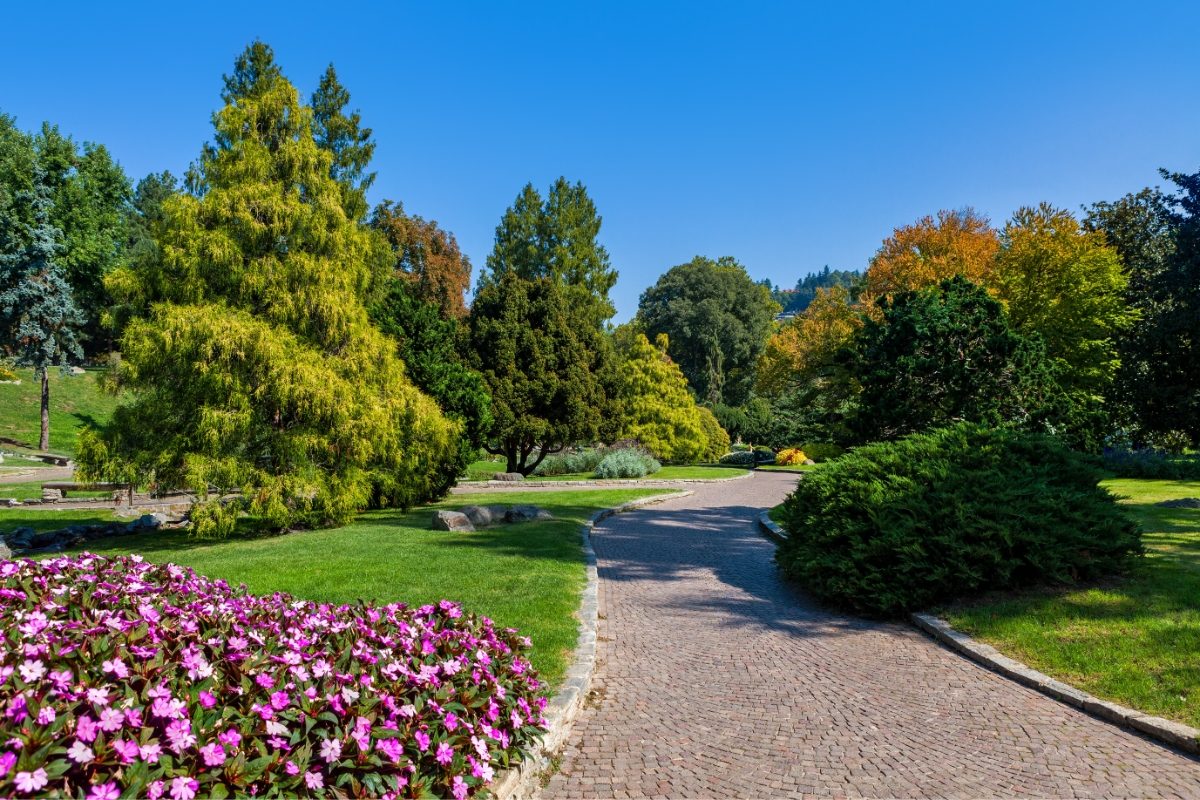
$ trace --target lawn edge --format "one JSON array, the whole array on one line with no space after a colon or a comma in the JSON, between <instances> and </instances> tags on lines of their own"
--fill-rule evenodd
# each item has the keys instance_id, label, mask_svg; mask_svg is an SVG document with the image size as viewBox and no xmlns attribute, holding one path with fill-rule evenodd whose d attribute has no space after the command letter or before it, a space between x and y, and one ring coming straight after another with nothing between
<instances>
[{"instance_id":1,"label":"lawn edge","mask_svg":"<svg viewBox=\"0 0 1200 800\"><path fill-rule=\"evenodd\" d=\"M1137 731L1163 743L1193 754L1200 754L1200 730L1187 725L1151 715L1117 704L1102 700L1090 694L1054 679L1002 654L992 646L979 642L954 628L944 619L928 613L912 613L909 618L913 625L942 644L993 671L1056 700L1081 710L1099 719Z\"/></svg>"},{"instance_id":2,"label":"lawn edge","mask_svg":"<svg viewBox=\"0 0 1200 800\"><path fill-rule=\"evenodd\" d=\"M634 510L649 505L690 496L694 492L685 490L639 498L610 508L599 510L581 527L582 541L586 570L586 584L582 593L579 611L579 634L571 664L555 694L546 707L547 732L533 751L514 767L498 775L495 783L490 789L492 795L500 800L518 800L532 796L540 786L544 772L552 767L553 757L566 742L574 723L588 696L595 667L599 600L599 586L596 557L591 541L592 530L600 522L616 514Z\"/></svg>"},{"instance_id":3,"label":"lawn edge","mask_svg":"<svg viewBox=\"0 0 1200 800\"><path fill-rule=\"evenodd\" d=\"M763 535L772 540L778 543L782 543L786 538L786 534L782 528L769 517L770 510L765 510L760 513L758 517L759 528Z\"/></svg>"}]
</instances>

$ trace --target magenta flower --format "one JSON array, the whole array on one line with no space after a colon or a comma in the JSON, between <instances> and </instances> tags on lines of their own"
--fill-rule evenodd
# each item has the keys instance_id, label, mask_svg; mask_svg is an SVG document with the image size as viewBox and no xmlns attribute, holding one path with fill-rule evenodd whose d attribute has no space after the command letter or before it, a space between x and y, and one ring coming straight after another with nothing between
<instances>
[{"instance_id":1,"label":"magenta flower","mask_svg":"<svg viewBox=\"0 0 1200 800\"><path fill-rule=\"evenodd\" d=\"M328 763L332 763L340 758L342 750L342 743L338 740L333 740L327 739L322 742L320 749L320 756Z\"/></svg>"},{"instance_id":2,"label":"magenta flower","mask_svg":"<svg viewBox=\"0 0 1200 800\"><path fill-rule=\"evenodd\" d=\"M299 774L300 770L299 766L293 761L288 760L285 765L285 771L287 775L293 776Z\"/></svg>"},{"instance_id":3,"label":"magenta flower","mask_svg":"<svg viewBox=\"0 0 1200 800\"><path fill-rule=\"evenodd\" d=\"M94 786L87 796L87 800L119 800L120 792L115 782L111 781Z\"/></svg>"},{"instance_id":4,"label":"magenta flower","mask_svg":"<svg viewBox=\"0 0 1200 800\"><path fill-rule=\"evenodd\" d=\"M218 766L224 763L226 759L226 755L222 746L217 743L213 742L201 747L199 751L202 758L207 766L212 767Z\"/></svg>"},{"instance_id":5,"label":"magenta flower","mask_svg":"<svg viewBox=\"0 0 1200 800\"><path fill-rule=\"evenodd\" d=\"M206 690L199 691L199 700L203 708L210 709L214 707L217 703L217 698L213 693Z\"/></svg>"},{"instance_id":6,"label":"magenta flower","mask_svg":"<svg viewBox=\"0 0 1200 800\"><path fill-rule=\"evenodd\" d=\"M155 742L151 742L144 745L141 745L139 749L141 758L145 761L152 764L157 763L161 755L161 746Z\"/></svg>"},{"instance_id":7,"label":"magenta flower","mask_svg":"<svg viewBox=\"0 0 1200 800\"><path fill-rule=\"evenodd\" d=\"M453 751L449 744L445 742L441 742L437 747L435 757L438 763L444 766L449 764L453 759Z\"/></svg>"},{"instance_id":8,"label":"magenta flower","mask_svg":"<svg viewBox=\"0 0 1200 800\"><path fill-rule=\"evenodd\" d=\"M429 748L431 737L423 731L418 730L414 734L414 738L416 739L420 751L425 752Z\"/></svg>"},{"instance_id":9,"label":"magenta flower","mask_svg":"<svg viewBox=\"0 0 1200 800\"><path fill-rule=\"evenodd\" d=\"M199 785L197 781L191 778L181 776L173 779L170 786L170 795L173 800L193 800Z\"/></svg>"},{"instance_id":10,"label":"magenta flower","mask_svg":"<svg viewBox=\"0 0 1200 800\"><path fill-rule=\"evenodd\" d=\"M158 800L163 796L165 784L162 780L156 780L147 787L147 797L151 800Z\"/></svg>"},{"instance_id":11,"label":"magenta flower","mask_svg":"<svg viewBox=\"0 0 1200 800\"><path fill-rule=\"evenodd\" d=\"M469 789L465 782L461 776L455 776L452 783L451 791L455 800L464 800L468 795Z\"/></svg>"},{"instance_id":12,"label":"magenta flower","mask_svg":"<svg viewBox=\"0 0 1200 800\"><path fill-rule=\"evenodd\" d=\"M235 748L240 744L242 737L238 731L229 728L218 735L218 740L224 745L230 748Z\"/></svg>"},{"instance_id":13,"label":"magenta flower","mask_svg":"<svg viewBox=\"0 0 1200 800\"><path fill-rule=\"evenodd\" d=\"M323 789L324 783L322 775L318 772L314 771L310 771L305 774L305 782L307 787L311 790Z\"/></svg>"},{"instance_id":14,"label":"magenta flower","mask_svg":"<svg viewBox=\"0 0 1200 800\"><path fill-rule=\"evenodd\" d=\"M127 678L129 674L128 668L122 660L114 658L110 660L104 661L102 667L104 672L111 674L114 678L121 679Z\"/></svg>"}]
</instances>

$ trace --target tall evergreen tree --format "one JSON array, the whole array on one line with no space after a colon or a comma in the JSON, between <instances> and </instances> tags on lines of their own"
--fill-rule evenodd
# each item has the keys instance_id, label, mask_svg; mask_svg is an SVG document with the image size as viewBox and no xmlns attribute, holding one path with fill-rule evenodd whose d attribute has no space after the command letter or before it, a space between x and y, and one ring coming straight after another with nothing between
<instances>
[{"instance_id":1,"label":"tall evergreen tree","mask_svg":"<svg viewBox=\"0 0 1200 800\"><path fill-rule=\"evenodd\" d=\"M333 153L331 176L340 186L347 216L359 222L365 218L368 208L366 194L377 175L367 170L375 149L371 128L362 127L360 111L347 112L351 94L338 80L334 66L329 64L309 102L313 112L313 131L317 145Z\"/></svg>"},{"instance_id":2,"label":"tall evergreen tree","mask_svg":"<svg viewBox=\"0 0 1200 800\"><path fill-rule=\"evenodd\" d=\"M41 418L39 448L45 450L49 449L49 369L54 366L67 367L70 361L83 356L77 332L83 318L74 302L70 286L57 259L62 250L61 231L50 222L53 205L44 172L36 169L33 190L23 190L15 201L29 203L29 223L5 224L0 229L0 321L3 325L4 339L17 364L33 367L41 379Z\"/></svg>"},{"instance_id":3,"label":"tall evergreen tree","mask_svg":"<svg viewBox=\"0 0 1200 800\"><path fill-rule=\"evenodd\" d=\"M571 184L561 176L552 186L544 202L532 184L527 184L504 215L496 230L495 245L487 260L487 270L479 277L481 287L511 271L526 280L549 277L560 283L573 313L582 321L598 329L616 312L608 294L617 280L617 271L611 267L607 251L597 240L601 228L602 220L582 183Z\"/></svg>"},{"instance_id":4,"label":"tall evergreen tree","mask_svg":"<svg viewBox=\"0 0 1200 800\"><path fill-rule=\"evenodd\" d=\"M368 322L365 301L377 237L344 214L339 186L330 176L332 156L313 139L310 111L274 64L265 45L256 42L239 58L225 94L230 102L214 116L215 144L206 148L195 168L203 194L171 196L164 204L161 264L148 264L138 273L151 306L149 317L132 320L124 334L117 383L133 392L133 401L120 406L105 431L85 434L79 458L84 475L152 481L162 488L187 487L209 499L192 511L198 533L227 533L243 511L277 528L344 522L369 503L405 505L439 495L454 481L459 428L408 380L393 341ZM219 496L235 488L240 494L221 503Z\"/></svg>"},{"instance_id":5,"label":"tall evergreen tree","mask_svg":"<svg viewBox=\"0 0 1200 800\"><path fill-rule=\"evenodd\" d=\"M150 276L170 279L162 267L162 251L159 241L166 218L164 207L167 200L179 191L179 182L171 172L166 171L148 175L138 182L125 213L126 250L126 264L105 275L105 288L111 301L102 319L113 340L119 340L126 324L132 317L148 314L150 297L160 297L163 292L163 287L147 286L143 281Z\"/></svg>"}]
</instances>

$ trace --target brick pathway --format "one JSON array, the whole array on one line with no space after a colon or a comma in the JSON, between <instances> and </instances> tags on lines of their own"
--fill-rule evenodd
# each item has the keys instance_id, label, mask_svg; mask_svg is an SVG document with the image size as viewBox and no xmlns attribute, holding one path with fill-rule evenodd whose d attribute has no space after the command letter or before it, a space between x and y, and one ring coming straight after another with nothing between
<instances>
[{"instance_id":1,"label":"brick pathway","mask_svg":"<svg viewBox=\"0 0 1200 800\"><path fill-rule=\"evenodd\" d=\"M781 584L772 561L773 546L756 533L753 516L784 498L795 477L761 472L753 480L694 488L695 495L606 520L594 533L601 587L600 643L593 701L577 720L559 770L542 792L542 797L770 797L793 796L899 798L950 797L1200 797L1200 761L1093 718L1000 677L944 649L907 626L870 622L826 611Z\"/></svg>"}]
</instances>

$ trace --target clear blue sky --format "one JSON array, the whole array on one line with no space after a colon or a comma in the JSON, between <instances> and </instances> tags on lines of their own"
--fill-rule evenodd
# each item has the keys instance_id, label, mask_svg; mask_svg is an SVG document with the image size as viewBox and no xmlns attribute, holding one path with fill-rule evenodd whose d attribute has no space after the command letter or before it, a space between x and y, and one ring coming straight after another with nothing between
<instances>
[{"instance_id":1,"label":"clear blue sky","mask_svg":"<svg viewBox=\"0 0 1200 800\"><path fill-rule=\"evenodd\" d=\"M452 230L477 268L485 261L499 217L527 180L544 189L559 174L585 182L605 220L602 237L621 276L614 294L621 321L634 313L638 295L668 268L699 254L736 256L753 275L787 285L821 265L861 269L893 227L942 208L973 205L1000 223L1018 206L1045 200L1072 209L1157 182L1156 168L1200 169L1200 4L1192 3L773 3L388 3L368 14L363 3L243 3L172 4L22 3L4 11L5 42L0 51L0 107L29 129L49 119L77 138L105 143L134 178L166 168L180 175L210 135L209 114L219 105L220 78L246 43L258 36L273 46L285 72L306 96L332 60L378 142L374 199L391 198Z\"/></svg>"}]
</instances>

